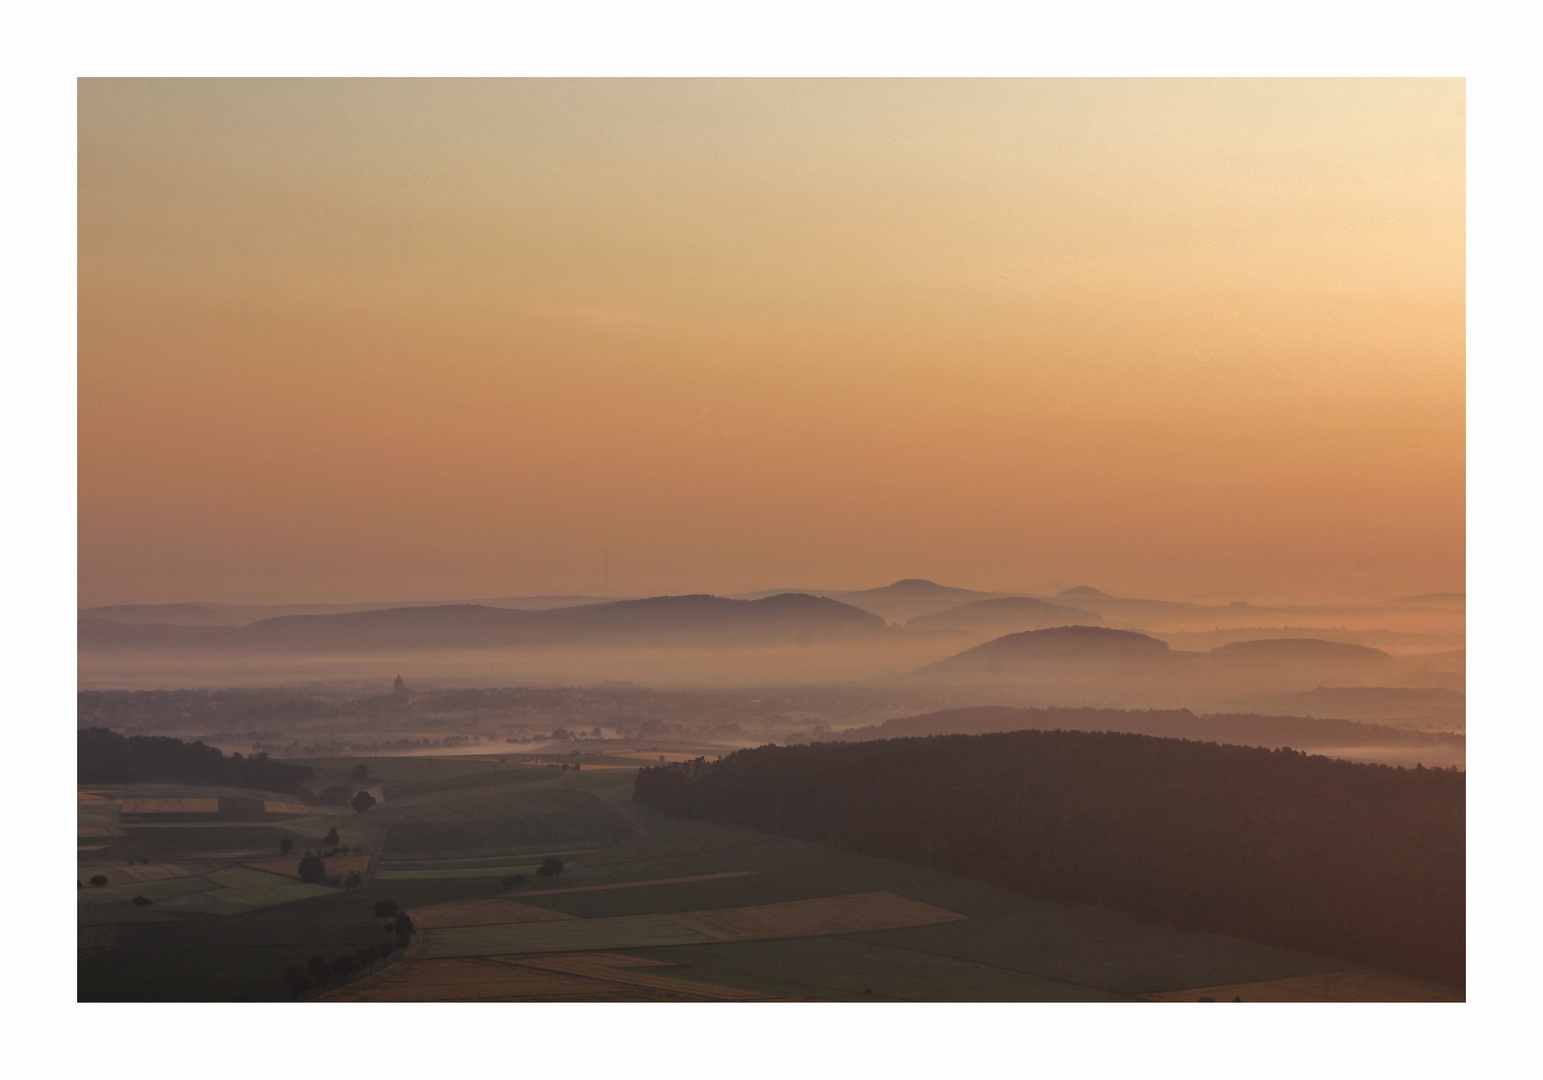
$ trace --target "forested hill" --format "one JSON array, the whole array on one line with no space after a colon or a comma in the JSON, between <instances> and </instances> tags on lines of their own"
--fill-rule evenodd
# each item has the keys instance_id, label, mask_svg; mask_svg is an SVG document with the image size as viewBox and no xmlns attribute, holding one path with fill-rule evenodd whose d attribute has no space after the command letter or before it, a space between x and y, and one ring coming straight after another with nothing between
<instances>
[{"instance_id":1,"label":"forested hill","mask_svg":"<svg viewBox=\"0 0 1543 1080\"><path fill-rule=\"evenodd\" d=\"M1023 730L1067 730L1121 732L1250 746L1311 748L1320 749L1376 746L1437 749L1464 746L1464 735L1442 732L1425 732L1350 720L1252 714L1196 714L1187 709L1132 710L1079 707L1024 708L1004 706L973 706L886 720L882 724L847 729L831 738L845 743L887 738L951 734L977 734Z\"/></svg>"},{"instance_id":2,"label":"forested hill","mask_svg":"<svg viewBox=\"0 0 1543 1080\"><path fill-rule=\"evenodd\" d=\"M122 736L106 728L85 728L78 731L77 771L80 784L176 783L247 788L311 798L307 785L314 775L310 768L271 760L261 754L249 758L237 753L228 757L219 750L200 742L190 743L164 736Z\"/></svg>"},{"instance_id":3,"label":"forested hill","mask_svg":"<svg viewBox=\"0 0 1543 1080\"><path fill-rule=\"evenodd\" d=\"M670 763L639 772L635 799L672 814L721 820L971 876L1051 899L1107 904L1147 917L1459 984L1465 971L1465 775L1459 772L1356 764L1290 751L1210 744L1130 734L1065 731L1022 731L741 750L716 762Z\"/></svg>"}]
</instances>

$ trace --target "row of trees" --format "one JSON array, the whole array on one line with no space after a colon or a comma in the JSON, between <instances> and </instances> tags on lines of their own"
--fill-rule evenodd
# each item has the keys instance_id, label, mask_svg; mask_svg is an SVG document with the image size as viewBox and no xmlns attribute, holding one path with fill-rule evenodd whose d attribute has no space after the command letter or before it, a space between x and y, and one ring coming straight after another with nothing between
<instances>
[{"instance_id":1,"label":"row of trees","mask_svg":"<svg viewBox=\"0 0 1543 1080\"><path fill-rule=\"evenodd\" d=\"M329 962L321 954L313 955L305 965L292 965L285 970L282 977L292 996L297 998L303 993L314 988L324 988L334 982L341 982L362 971L369 972L381 961L406 948L416 931L411 918L393 899L379 900L374 906L374 914L384 937L375 945L362 945L352 951L339 954Z\"/></svg>"},{"instance_id":2,"label":"row of trees","mask_svg":"<svg viewBox=\"0 0 1543 1080\"><path fill-rule=\"evenodd\" d=\"M312 797L307 784L315 778L311 768L274 761L261 754L250 757L237 753L227 756L218 749L197 741L192 743L164 736L122 736L106 728L84 728L77 731L77 782L84 784L175 783L231 786L297 795L305 800Z\"/></svg>"},{"instance_id":3,"label":"row of trees","mask_svg":"<svg viewBox=\"0 0 1543 1080\"><path fill-rule=\"evenodd\" d=\"M1465 967L1465 775L1460 772L1357 764L1293 752L1111 733L1022 731L742 750L712 764L700 759L641 770L634 798L674 814L721 820L985 879L1049 899L1102 903L1184 927L1227 933L1441 980L1462 981Z\"/></svg>"}]
</instances>

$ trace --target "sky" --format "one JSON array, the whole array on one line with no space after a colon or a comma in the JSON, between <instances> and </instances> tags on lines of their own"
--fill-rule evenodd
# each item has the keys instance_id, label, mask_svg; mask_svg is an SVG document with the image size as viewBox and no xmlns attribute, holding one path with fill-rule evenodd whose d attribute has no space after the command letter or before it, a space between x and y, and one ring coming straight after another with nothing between
<instances>
[{"instance_id":1,"label":"sky","mask_svg":"<svg viewBox=\"0 0 1543 1080\"><path fill-rule=\"evenodd\" d=\"M1464 88L1462 80L82 80L79 84L79 603L206 601L262 603L871 587L909 576L987 590L1082 582L1125 593L1258 599L1370 598L1464 588Z\"/></svg>"}]
</instances>

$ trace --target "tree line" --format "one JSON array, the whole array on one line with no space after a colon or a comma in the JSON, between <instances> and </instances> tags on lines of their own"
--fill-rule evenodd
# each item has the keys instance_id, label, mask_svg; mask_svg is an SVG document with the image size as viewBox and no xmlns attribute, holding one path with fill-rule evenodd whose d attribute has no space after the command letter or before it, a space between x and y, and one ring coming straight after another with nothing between
<instances>
[{"instance_id":1,"label":"tree line","mask_svg":"<svg viewBox=\"0 0 1543 1080\"><path fill-rule=\"evenodd\" d=\"M165 736L123 736L103 727L78 729L77 756L78 783L87 784L171 783L229 786L296 795L307 800L313 797L307 785L315 778L311 768L272 760L262 753L247 758L238 752L229 756L201 742L188 742Z\"/></svg>"},{"instance_id":2,"label":"tree line","mask_svg":"<svg viewBox=\"0 0 1543 1080\"><path fill-rule=\"evenodd\" d=\"M1104 904L1189 929L1220 932L1447 982L1462 982L1465 969L1465 775L1459 771L1358 764L1294 752L1128 734L1033 730L746 749L709 764L705 759L641 769L633 798L669 813L729 822L975 877L1048 899Z\"/></svg>"}]
</instances>

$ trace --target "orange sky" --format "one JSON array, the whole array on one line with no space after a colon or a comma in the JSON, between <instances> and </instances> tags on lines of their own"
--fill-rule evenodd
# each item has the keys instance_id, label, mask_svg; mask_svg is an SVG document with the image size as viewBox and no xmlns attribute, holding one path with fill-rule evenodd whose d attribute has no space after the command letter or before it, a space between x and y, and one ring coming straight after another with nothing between
<instances>
[{"instance_id":1,"label":"orange sky","mask_svg":"<svg viewBox=\"0 0 1543 1080\"><path fill-rule=\"evenodd\" d=\"M984 589L1080 580L1121 592L1323 597L1464 588L1464 94L1461 80L551 81L84 81L80 85L79 602L367 600L601 591L605 549L613 594L877 585L907 575Z\"/></svg>"}]
</instances>

